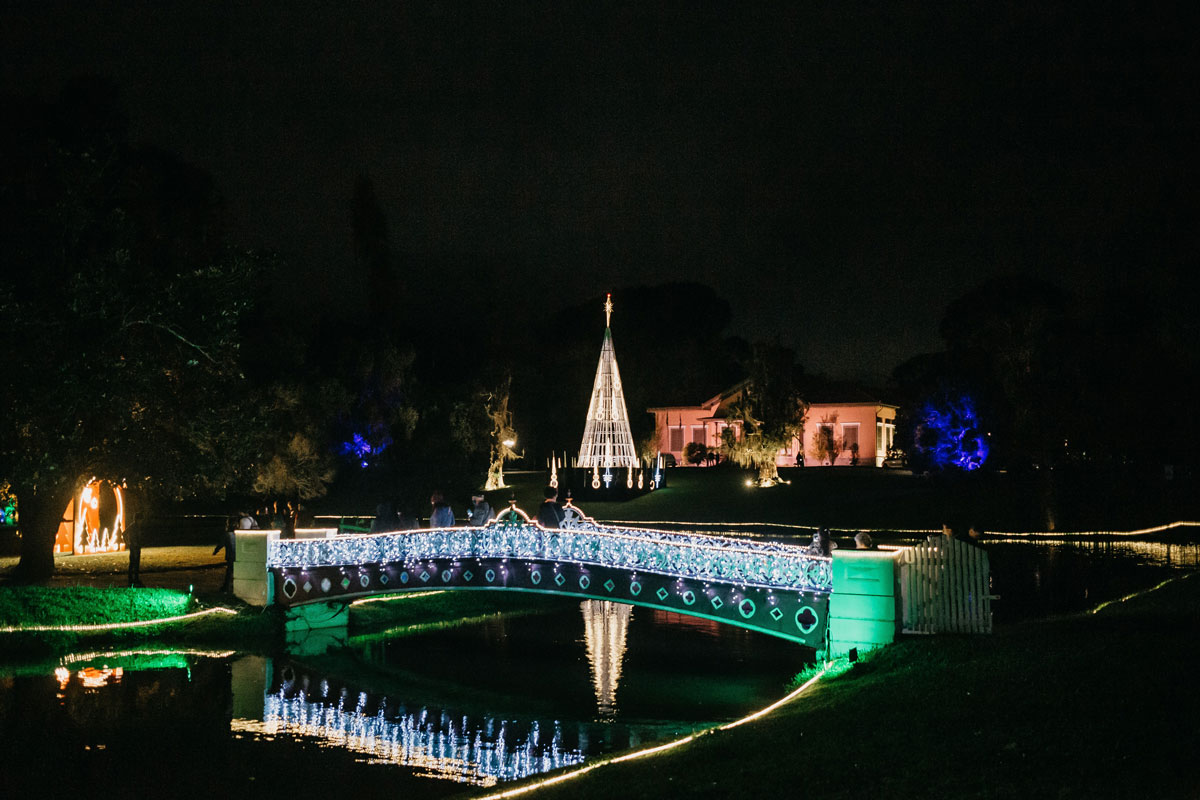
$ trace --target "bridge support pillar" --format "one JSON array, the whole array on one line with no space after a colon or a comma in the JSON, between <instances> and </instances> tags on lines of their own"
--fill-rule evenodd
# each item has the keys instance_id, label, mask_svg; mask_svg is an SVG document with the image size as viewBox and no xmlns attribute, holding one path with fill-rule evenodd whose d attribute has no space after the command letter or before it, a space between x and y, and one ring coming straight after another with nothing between
<instances>
[{"instance_id":1,"label":"bridge support pillar","mask_svg":"<svg viewBox=\"0 0 1200 800\"><path fill-rule=\"evenodd\" d=\"M268 543L278 539L281 533L276 530L240 530L235 532L235 558L233 578L233 592L238 598L251 605L258 606L267 606L273 602L272 576L267 567Z\"/></svg>"},{"instance_id":2,"label":"bridge support pillar","mask_svg":"<svg viewBox=\"0 0 1200 800\"><path fill-rule=\"evenodd\" d=\"M895 569L896 553L888 551L835 550L833 554L832 573L832 590L829 603L829 631L831 656L845 656L852 648L862 652L893 643L897 632L895 588Z\"/></svg>"}]
</instances>

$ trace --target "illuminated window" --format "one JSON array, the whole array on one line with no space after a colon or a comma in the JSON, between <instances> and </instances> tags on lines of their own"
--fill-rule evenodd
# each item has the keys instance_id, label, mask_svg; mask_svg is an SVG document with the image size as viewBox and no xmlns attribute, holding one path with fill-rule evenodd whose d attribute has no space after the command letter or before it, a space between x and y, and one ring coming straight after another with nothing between
<instances>
[{"instance_id":1,"label":"illuminated window","mask_svg":"<svg viewBox=\"0 0 1200 800\"><path fill-rule=\"evenodd\" d=\"M851 452L859 445L859 423L843 424L843 440L846 451Z\"/></svg>"}]
</instances>

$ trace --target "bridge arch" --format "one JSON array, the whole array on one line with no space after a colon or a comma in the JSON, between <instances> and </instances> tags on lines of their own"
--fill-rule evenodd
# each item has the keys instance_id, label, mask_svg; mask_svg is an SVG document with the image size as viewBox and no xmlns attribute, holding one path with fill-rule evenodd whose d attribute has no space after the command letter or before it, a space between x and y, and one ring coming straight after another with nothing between
<instances>
[{"instance_id":1,"label":"bridge arch","mask_svg":"<svg viewBox=\"0 0 1200 800\"><path fill-rule=\"evenodd\" d=\"M567 518L560 529L543 528L514 506L486 526L269 541L265 565L271 576L268 601L290 609L409 591L478 589L522 591L604 600L676 612L762 632L821 649L825 646L832 578L831 559L812 555L802 547L717 536L600 525L569 504Z\"/></svg>"}]
</instances>

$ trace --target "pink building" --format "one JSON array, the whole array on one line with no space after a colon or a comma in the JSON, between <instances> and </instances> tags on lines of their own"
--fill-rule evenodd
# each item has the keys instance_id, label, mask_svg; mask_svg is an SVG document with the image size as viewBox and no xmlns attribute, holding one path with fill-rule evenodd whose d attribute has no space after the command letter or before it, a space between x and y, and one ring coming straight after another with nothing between
<instances>
[{"instance_id":1,"label":"pink building","mask_svg":"<svg viewBox=\"0 0 1200 800\"><path fill-rule=\"evenodd\" d=\"M833 466L881 466L894 442L897 406L866 399L858 401L811 403L805 419L802 450L800 440L795 438L777 454L776 463L780 466L797 466L797 456L803 453L802 466L829 466L831 454ZM671 454L679 465L685 465L684 450L688 443L699 442L713 450L720 446L724 430L732 425L736 435L740 436L740 424L726 422L728 407L738 400L746 384L742 383L698 405L648 408L646 412L654 414L660 452ZM824 439L824 447L819 446L818 437Z\"/></svg>"}]
</instances>

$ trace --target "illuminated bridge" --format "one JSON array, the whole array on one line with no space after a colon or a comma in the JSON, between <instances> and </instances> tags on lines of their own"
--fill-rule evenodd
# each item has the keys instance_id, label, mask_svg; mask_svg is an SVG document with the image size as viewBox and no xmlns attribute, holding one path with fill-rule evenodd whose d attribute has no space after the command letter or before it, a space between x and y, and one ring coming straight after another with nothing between
<instances>
[{"instance_id":1,"label":"illuminated bridge","mask_svg":"<svg viewBox=\"0 0 1200 800\"><path fill-rule=\"evenodd\" d=\"M834 559L812 555L803 547L709 535L599 525L570 506L562 529L544 529L514 507L486 526L342 536L313 531L310 538L279 540L276 532L238 532L235 591L247 601L280 605L305 626L344 625L337 617L348 601L369 596L436 589L500 589L574 596L650 607L723 622L795 641L820 650L826 649L835 572ZM886 595L882 621L889 643L894 633L890 554L875 553L871 561L887 567L888 578L874 593ZM850 637L851 646L872 641L856 634ZM252 583L253 576L267 576L262 586Z\"/></svg>"}]
</instances>

